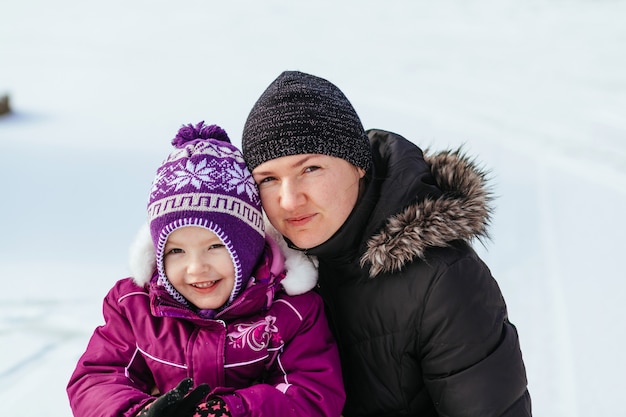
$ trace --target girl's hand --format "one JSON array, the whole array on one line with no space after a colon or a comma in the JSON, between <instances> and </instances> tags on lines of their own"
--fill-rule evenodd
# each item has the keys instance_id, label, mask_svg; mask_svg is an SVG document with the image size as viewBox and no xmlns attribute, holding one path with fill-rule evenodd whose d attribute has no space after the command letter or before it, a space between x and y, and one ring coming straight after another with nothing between
<instances>
[{"instance_id":1,"label":"girl's hand","mask_svg":"<svg viewBox=\"0 0 626 417\"><path fill-rule=\"evenodd\" d=\"M193 380L190 378L185 378L176 387L159 397L153 402L147 405L135 415L138 417L191 417L198 406L199 402L203 400L209 392L211 388L206 384L202 384L190 391L193 385Z\"/></svg>"}]
</instances>

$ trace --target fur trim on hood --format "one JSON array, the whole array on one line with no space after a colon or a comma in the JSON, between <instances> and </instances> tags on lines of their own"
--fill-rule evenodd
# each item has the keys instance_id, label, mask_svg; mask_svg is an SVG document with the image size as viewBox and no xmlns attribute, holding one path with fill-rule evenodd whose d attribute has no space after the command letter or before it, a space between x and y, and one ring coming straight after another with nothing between
<instances>
[{"instance_id":1,"label":"fur trim on hood","mask_svg":"<svg viewBox=\"0 0 626 417\"><path fill-rule=\"evenodd\" d=\"M382 230L368 240L366 252L361 258L361 266L370 265L369 273L372 278L383 273L396 272L415 259L424 259L426 249L430 247L444 247L454 240L466 240L489 238L487 229L489 225L492 212L490 205L493 198L490 188L487 184L487 172L477 166L474 160L469 158L460 149L456 151L447 151L431 155L424 154L425 161L430 165L432 174L437 184L443 193L438 199L427 198L408 207L396 215L389 218Z\"/></svg>"},{"instance_id":2,"label":"fur trim on hood","mask_svg":"<svg viewBox=\"0 0 626 417\"><path fill-rule=\"evenodd\" d=\"M266 218L265 230L266 228L266 238L270 238L277 243L280 250L285 257L284 267L286 271L286 277L280 282L287 294L292 296L302 294L312 289L316 286L318 277L318 264L316 258L307 256L301 251L290 248L280 233L270 223Z\"/></svg>"},{"instance_id":3,"label":"fur trim on hood","mask_svg":"<svg viewBox=\"0 0 626 417\"><path fill-rule=\"evenodd\" d=\"M137 233L133 242L130 247L129 254L129 267L131 276L136 284L142 287L148 283L156 270L156 256L153 243L150 232L149 223L145 223Z\"/></svg>"},{"instance_id":4,"label":"fur trim on hood","mask_svg":"<svg viewBox=\"0 0 626 417\"><path fill-rule=\"evenodd\" d=\"M284 266L287 275L280 281L287 294L292 296L302 294L314 288L317 283L318 274L316 260L299 251L289 248L282 237L266 219L266 239L274 241L269 246L277 246L285 257ZM142 287L148 283L156 270L156 257L148 223L146 223L139 230L130 248L129 255L129 263L130 275L135 283ZM279 273L282 271L273 271Z\"/></svg>"}]
</instances>

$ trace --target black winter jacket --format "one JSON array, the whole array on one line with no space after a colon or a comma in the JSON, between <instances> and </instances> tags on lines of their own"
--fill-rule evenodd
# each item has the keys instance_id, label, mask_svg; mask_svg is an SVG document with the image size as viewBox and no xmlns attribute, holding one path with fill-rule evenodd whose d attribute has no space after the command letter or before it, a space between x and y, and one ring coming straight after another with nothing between
<instances>
[{"instance_id":1,"label":"black winter jacket","mask_svg":"<svg viewBox=\"0 0 626 417\"><path fill-rule=\"evenodd\" d=\"M516 329L508 320L506 305L500 290L487 267L468 244L473 239L486 237L490 214L490 194L484 172L460 152L446 152L424 157L419 148L399 135L373 129L369 133L375 165L367 174L368 181L356 207L342 228L327 242L306 252L319 260L319 290L326 302L329 319L340 349L347 396L344 417L443 416L458 417L531 416L531 408L526 376Z\"/></svg>"}]
</instances>

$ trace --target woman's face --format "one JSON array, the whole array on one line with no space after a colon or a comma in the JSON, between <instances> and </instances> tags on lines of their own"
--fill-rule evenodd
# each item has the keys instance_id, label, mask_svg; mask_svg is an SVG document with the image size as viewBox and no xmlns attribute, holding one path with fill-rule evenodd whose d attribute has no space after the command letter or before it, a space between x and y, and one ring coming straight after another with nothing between
<instances>
[{"instance_id":1,"label":"woman's face","mask_svg":"<svg viewBox=\"0 0 626 417\"><path fill-rule=\"evenodd\" d=\"M345 222L355 205L359 194L359 183L365 171L340 158L317 154L301 154L282 157L267 161L254 169L252 174L259 187L263 208L273 226L299 248L306 249L317 246L329 239Z\"/></svg>"}]
</instances>

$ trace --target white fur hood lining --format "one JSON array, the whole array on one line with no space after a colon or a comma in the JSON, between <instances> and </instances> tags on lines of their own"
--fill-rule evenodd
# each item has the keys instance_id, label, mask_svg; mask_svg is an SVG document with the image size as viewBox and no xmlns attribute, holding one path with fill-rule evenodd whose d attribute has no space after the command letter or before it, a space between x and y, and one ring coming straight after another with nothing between
<instances>
[{"instance_id":1,"label":"white fur hood lining","mask_svg":"<svg viewBox=\"0 0 626 417\"><path fill-rule=\"evenodd\" d=\"M317 266L315 258L306 256L303 252L289 248L280 234L266 220L266 239L278 247L285 258L284 266L286 270L286 277L280 282L287 294L292 296L302 294L314 288L317 283ZM142 287L148 283L156 270L156 257L148 223L141 227L130 248L129 255L129 263L130 275L136 284Z\"/></svg>"}]
</instances>

